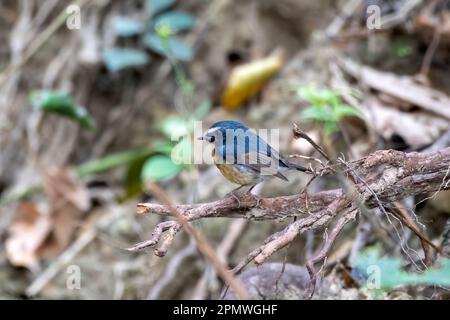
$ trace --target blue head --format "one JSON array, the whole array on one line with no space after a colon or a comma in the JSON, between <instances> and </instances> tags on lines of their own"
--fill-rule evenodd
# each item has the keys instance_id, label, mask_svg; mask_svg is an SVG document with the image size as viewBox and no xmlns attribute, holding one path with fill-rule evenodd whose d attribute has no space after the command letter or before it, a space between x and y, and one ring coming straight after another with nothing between
<instances>
[{"instance_id":1,"label":"blue head","mask_svg":"<svg viewBox=\"0 0 450 320\"><path fill-rule=\"evenodd\" d=\"M235 121L218 121L211 126L200 139L213 143L217 146L219 144L226 144L227 133L229 136L239 134L244 134L249 130L246 126L239 122Z\"/></svg>"},{"instance_id":2,"label":"blue head","mask_svg":"<svg viewBox=\"0 0 450 320\"><path fill-rule=\"evenodd\" d=\"M213 124L200 139L205 140L215 145L217 154L223 156L233 154L235 159L237 159L240 153L247 153L252 151L263 150L270 155L271 151L269 146L258 136L241 123L236 121L220 121Z\"/></svg>"}]
</instances>

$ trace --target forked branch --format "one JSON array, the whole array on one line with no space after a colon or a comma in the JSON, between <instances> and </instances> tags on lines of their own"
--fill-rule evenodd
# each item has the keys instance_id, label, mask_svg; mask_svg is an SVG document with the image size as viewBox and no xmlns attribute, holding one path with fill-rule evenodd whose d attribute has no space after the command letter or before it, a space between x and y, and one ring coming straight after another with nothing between
<instances>
[{"instance_id":1,"label":"forked branch","mask_svg":"<svg viewBox=\"0 0 450 320\"><path fill-rule=\"evenodd\" d=\"M138 214L155 214L163 216L171 216L174 209L188 222L204 218L218 217L241 218L256 220L269 220L299 217L299 219L266 239L262 245L250 253L247 258L232 270L238 274L247 264L254 260L258 264L262 263L273 254L291 242L300 234L308 230L326 227L331 223L334 225L330 235L324 243L322 249L308 264L313 285L315 278L314 264L325 259L335 239L344 226L354 219L359 207L373 208L377 207L386 208L405 197L435 192L450 188L450 148L445 148L438 151L427 153L408 153L392 150L381 150L355 161L347 162L340 160L329 173L333 172L337 169L344 174L358 178L353 180L353 186L350 190L338 189L323 191L312 194L304 192L295 195L256 199L252 195L244 194L239 196L239 204L234 197L227 197L210 203L176 205L173 209L166 205L147 203L138 203ZM148 247L155 247L165 232L167 235L159 248L155 252L159 257L164 255L182 225L176 221L165 221L156 226L151 240L133 246L130 250L135 251ZM311 295L314 289L314 285L310 290Z\"/></svg>"}]
</instances>

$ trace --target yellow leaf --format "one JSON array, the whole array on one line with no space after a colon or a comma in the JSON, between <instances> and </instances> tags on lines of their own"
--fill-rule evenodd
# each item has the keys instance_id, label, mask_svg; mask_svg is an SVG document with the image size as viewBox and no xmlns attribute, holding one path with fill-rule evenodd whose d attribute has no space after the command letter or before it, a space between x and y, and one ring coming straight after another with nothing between
<instances>
[{"instance_id":1,"label":"yellow leaf","mask_svg":"<svg viewBox=\"0 0 450 320\"><path fill-rule=\"evenodd\" d=\"M255 95L274 74L279 71L282 66L284 61L283 54L279 49L276 52L265 58L235 67L230 74L226 87L221 99L222 104L227 110L234 111L243 103Z\"/></svg>"}]
</instances>

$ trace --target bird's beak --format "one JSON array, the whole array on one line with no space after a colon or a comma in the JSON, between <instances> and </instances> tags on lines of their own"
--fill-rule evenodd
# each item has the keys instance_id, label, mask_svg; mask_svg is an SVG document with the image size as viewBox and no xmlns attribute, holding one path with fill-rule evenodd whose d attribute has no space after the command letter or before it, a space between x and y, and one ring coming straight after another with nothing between
<instances>
[{"instance_id":1,"label":"bird's beak","mask_svg":"<svg viewBox=\"0 0 450 320\"><path fill-rule=\"evenodd\" d=\"M198 136L197 140L205 140L203 136L199 137Z\"/></svg>"}]
</instances>

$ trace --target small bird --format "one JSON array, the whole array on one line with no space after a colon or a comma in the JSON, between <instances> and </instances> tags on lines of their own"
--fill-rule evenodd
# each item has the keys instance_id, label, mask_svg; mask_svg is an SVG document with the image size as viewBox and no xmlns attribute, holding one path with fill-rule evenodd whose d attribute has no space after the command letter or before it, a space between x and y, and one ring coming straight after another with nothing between
<instances>
[{"instance_id":1,"label":"small bird","mask_svg":"<svg viewBox=\"0 0 450 320\"><path fill-rule=\"evenodd\" d=\"M199 140L205 140L213 144L212 158L215 164L225 178L234 183L241 185L230 193L238 202L240 207L239 199L233 193L245 186L250 186L248 193L259 183L269 178L276 177L286 181L289 181L282 172L293 169L305 172L310 172L310 170L300 165L291 162L281 155L260 137L241 123L236 121L220 121L213 124L204 134Z\"/></svg>"}]
</instances>

